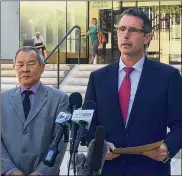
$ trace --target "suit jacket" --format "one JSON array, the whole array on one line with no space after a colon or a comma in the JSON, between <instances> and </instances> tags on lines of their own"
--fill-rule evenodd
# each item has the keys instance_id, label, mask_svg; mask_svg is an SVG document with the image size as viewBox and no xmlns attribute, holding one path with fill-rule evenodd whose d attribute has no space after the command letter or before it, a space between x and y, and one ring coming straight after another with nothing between
<instances>
[{"instance_id":1,"label":"suit jacket","mask_svg":"<svg viewBox=\"0 0 182 176\"><path fill-rule=\"evenodd\" d=\"M105 132L105 140L114 143L116 147L125 147L142 145L155 142L163 139L167 146L171 156L172 157L179 151L182 145L182 81L181 76L178 70L168 65L153 61L146 58L144 62L142 73L139 82L129 119L126 129L123 121L119 103L118 88L118 77L119 61L91 73L86 93L86 100L92 100L96 102L97 107L95 115L93 118L88 135L88 141L94 138L96 126L100 125L104 126ZM143 155L119 155L121 156L111 161L106 161L103 170L103 175L115 175L119 174L134 175L138 175L142 174L149 175L169 175L170 171L170 164L169 162L165 164L161 162L153 160ZM171 132L167 134L167 125L171 130Z\"/></svg>"},{"instance_id":2,"label":"suit jacket","mask_svg":"<svg viewBox=\"0 0 182 176\"><path fill-rule=\"evenodd\" d=\"M1 154L1 174L5 173L5 172L14 167L16 167L21 170L28 175L36 170L44 175L58 175L61 162L62 162L66 149L67 145L62 140L59 144L59 150L60 152L56 160L54 167L50 168L42 162L43 158L47 152L49 146L54 138L57 131L59 127L55 124L55 120L59 112L63 111L67 108L68 104L68 95L67 95L59 90L40 84L36 94L35 99L28 116L26 121L25 119L20 90L20 87L5 91L1 94L2 100L2 132L1 145L2 149Z\"/></svg>"}]
</instances>

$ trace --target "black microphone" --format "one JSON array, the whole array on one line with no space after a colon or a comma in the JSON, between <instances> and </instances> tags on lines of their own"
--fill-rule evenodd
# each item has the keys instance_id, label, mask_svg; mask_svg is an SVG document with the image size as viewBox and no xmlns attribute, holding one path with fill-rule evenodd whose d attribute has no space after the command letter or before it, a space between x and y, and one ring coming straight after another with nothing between
<instances>
[{"instance_id":1,"label":"black microphone","mask_svg":"<svg viewBox=\"0 0 182 176\"><path fill-rule=\"evenodd\" d=\"M82 105L82 96L79 92L76 92L72 93L69 97L69 107L72 107L70 109L72 110L71 113L72 114L74 110L79 109Z\"/></svg>"},{"instance_id":2,"label":"black microphone","mask_svg":"<svg viewBox=\"0 0 182 176\"><path fill-rule=\"evenodd\" d=\"M72 111L71 113L73 114L73 111L81 107L82 103L82 97L80 93L76 92L74 94L73 92L70 96L69 102L70 100L71 104L72 108L73 106ZM77 134L79 127L79 125L72 121L70 125L71 125L71 129L70 140L70 153L72 153L72 151L74 144Z\"/></svg>"},{"instance_id":3,"label":"black microphone","mask_svg":"<svg viewBox=\"0 0 182 176\"><path fill-rule=\"evenodd\" d=\"M59 152L58 147L59 143L63 136L64 134L64 141L65 143L69 141L69 126L71 121L73 110L77 108L80 108L82 104L82 97L80 93L76 92L74 93L72 93L69 97L69 103L68 107L65 112L60 112L57 117L55 123L56 121L56 125L60 126L59 127L58 133L57 133L55 138L53 142L48 149L48 151L43 160L44 164L50 167L53 167L57 156Z\"/></svg>"},{"instance_id":4,"label":"black microphone","mask_svg":"<svg viewBox=\"0 0 182 176\"><path fill-rule=\"evenodd\" d=\"M96 136L95 140L92 140L89 145L88 149L86 162L84 168L84 172L82 173L78 173L87 176L97 176L101 174L102 169L104 165L105 159L105 155L107 151L108 150L107 145L104 141L104 127L102 126L98 126L96 130Z\"/></svg>"},{"instance_id":5,"label":"black microphone","mask_svg":"<svg viewBox=\"0 0 182 176\"><path fill-rule=\"evenodd\" d=\"M84 135L85 131L85 129L89 129L92 118L94 114L95 108L96 110L96 105L94 101L90 100L86 100L83 105L82 108L82 110L77 110L73 112L72 121L73 121L80 125L77 137L75 141L75 143L73 149L73 153L77 153L79 144L81 140Z\"/></svg>"}]
</instances>

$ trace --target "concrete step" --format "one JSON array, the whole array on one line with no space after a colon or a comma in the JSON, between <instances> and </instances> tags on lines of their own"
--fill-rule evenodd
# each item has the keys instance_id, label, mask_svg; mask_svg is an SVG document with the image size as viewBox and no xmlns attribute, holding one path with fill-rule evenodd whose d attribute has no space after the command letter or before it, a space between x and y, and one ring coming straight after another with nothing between
<instances>
[{"instance_id":1,"label":"concrete step","mask_svg":"<svg viewBox=\"0 0 182 176\"><path fill-rule=\"evenodd\" d=\"M80 92L78 93L85 94L87 86L63 86L65 87L61 87L59 88L67 93Z\"/></svg>"},{"instance_id":2,"label":"concrete step","mask_svg":"<svg viewBox=\"0 0 182 176\"><path fill-rule=\"evenodd\" d=\"M77 69L80 71L93 71L103 67L107 65L105 64L96 64L98 65L91 64L80 64L82 65L78 65Z\"/></svg>"},{"instance_id":3,"label":"concrete step","mask_svg":"<svg viewBox=\"0 0 182 176\"><path fill-rule=\"evenodd\" d=\"M72 73L72 77L75 78L89 78L91 71L76 71Z\"/></svg>"},{"instance_id":4,"label":"concrete step","mask_svg":"<svg viewBox=\"0 0 182 176\"><path fill-rule=\"evenodd\" d=\"M68 85L72 85L81 86L87 86L88 84L88 78L70 78L68 81Z\"/></svg>"},{"instance_id":5,"label":"concrete step","mask_svg":"<svg viewBox=\"0 0 182 176\"><path fill-rule=\"evenodd\" d=\"M9 89L14 88L19 86L19 84L1 84L1 92L2 92ZM48 85L46 86L55 87L55 85L54 85Z\"/></svg>"},{"instance_id":6,"label":"concrete step","mask_svg":"<svg viewBox=\"0 0 182 176\"><path fill-rule=\"evenodd\" d=\"M1 84L18 84L18 81L16 77L2 77L1 80ZM42 78L40 79L43 84L45 84L56 85L57 83L57 78ZM60 78L60 81L64 80L62 79L64 78Z\"/></svg>"},{"instance_id":7,"label":"concrete step","mask_svg":"<svg viewBox=\"0 0 182 176\"><path fill-rule=\"evenodd\" d=\"M15 77L16 75L15 71L13 70L2 70L1 73L1 77ZM55 71L44 71L44 74L43 72L42 77L51 78L53 77L54 78L58 77L57 76L57 72ZM69 71L60 71L59 74L60 72L60 77L64 78L68 72Z\"/></svg>"},{"instance_id":8,"label":"concrete step","mask_svg":"<svg viewBox=\"0 0 182 176\"><path fill-rule=\"evenodd\" d=\"M53 71L57 70L57 65L55 64L46 64L45 66L45 70ZM60 64L60 70L62 71L66 71L70 70L73 66L74 65ZM13 70L13 64L1 64L1 70Z\"/></svg>"}]
</instances>

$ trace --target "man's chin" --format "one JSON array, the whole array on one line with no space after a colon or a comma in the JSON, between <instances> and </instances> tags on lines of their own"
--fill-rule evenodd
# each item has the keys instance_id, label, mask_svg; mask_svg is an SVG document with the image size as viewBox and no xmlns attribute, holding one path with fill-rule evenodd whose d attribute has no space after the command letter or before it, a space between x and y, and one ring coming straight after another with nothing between
<instances>
[{"instance_id":1,"label":"man's chin","mask_svg":"<svg viewBox=\"0 0 182 176\"><path fill-rule=\"evenodd\" d=\"M26 88L30 88L32 84L32 82L27 80L28 81L21 81L21 85L22 85Z\"/></svg>"}]
</instances>

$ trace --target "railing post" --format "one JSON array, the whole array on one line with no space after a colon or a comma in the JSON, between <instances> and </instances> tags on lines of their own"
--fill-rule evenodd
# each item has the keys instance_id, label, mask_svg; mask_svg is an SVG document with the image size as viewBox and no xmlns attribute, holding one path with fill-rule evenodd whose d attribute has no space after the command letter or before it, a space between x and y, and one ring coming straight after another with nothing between
<instances>
[{"instance_id":1,"label":"railing post","mask_svg":"<svg viewBox=\"0 0 182 176\"><path fill-rule=\"evenodd\" d=\"M57 52L58 52L57 63L57 89L59 89L59 87L60 81L59 83L60 77L60 73L59 75L60 71L59 73L60 68L59 70L60 66L60 51L59 46Z\"/></svg>"},{"instance_id":2,"label":"railing post","mask_svg":"<svg viewBox=\"0 0 182 176\"><path fill-rule=\"evenodd\" d=\"M49 54L45 59L45 63L46 62L56 50L56 48L58 53L57 58L57 87L59 90L60 78L60 72L59 74L60 66L60 50L59 48L60 46L67 37L73 30L73 29L78 28L79 30L79 47L78 60L78 64L80 64L81 47L81 28L79 26L75 25L76 26L73 26L70 30L62 39L57 45Z\"/></svg>"},{"instance_id":3,"label":"railing post","mask_svg":"<svg viewBox=\"0 0 182 176\"><path fill-rule=\"evenodd\" d=\"M78 37L79 43L79 47L78 60L78 64L80 64L81 50L81 28L79 28L79 39Z\"/></svg>"}]
</instances>

